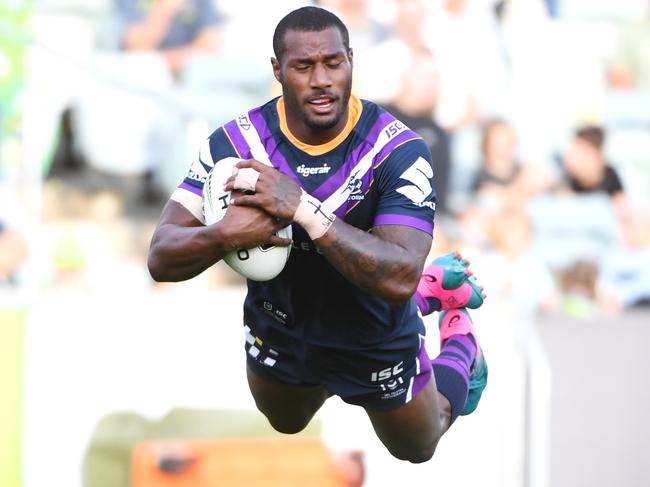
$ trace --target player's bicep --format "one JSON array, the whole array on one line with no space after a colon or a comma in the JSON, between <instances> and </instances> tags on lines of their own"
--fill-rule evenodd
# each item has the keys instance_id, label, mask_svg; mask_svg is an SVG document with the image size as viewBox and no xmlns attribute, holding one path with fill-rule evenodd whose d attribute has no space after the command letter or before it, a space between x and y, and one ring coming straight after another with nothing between
<instances>
[{"instance_id":1,"label":"player's bicep","mask_svg":"<svg viewBox=\"0 0 650 487\"><path fill-rule=\"evenodd\" d=\"M163 209L157 228L157 232L161 228L168 225L184 227L193 227L202 226L203 224L194 214L183 205L177 201L170 199Z\"/></svg>"},{"instance_id":2,"label":"player's bicep","mask_svg":"<svg viewBox=\"0 0 650 487\"><path fill-rule=\"evenodd\" d=\"M173 192L170 198L170 202L174 202L177 203L188 212L197 220L202 224L205 224L205 217L203 209L203 196L196 194L193 190L188 190L181 186Z\"/></svg>"},{"instance_id":3,"label":"player's bicep","mask_svg":"<svg viewBox=\"0 0 650 487\"><path fill-rule=\"evenodd\" d=\"M385 241L393 243L405 249L418 264L418 268L423 268L429 253L432 243L432 239L431 235L411 226L395 225L379 225L372 228L372 234Z\"/></svg>"}]
</instances>

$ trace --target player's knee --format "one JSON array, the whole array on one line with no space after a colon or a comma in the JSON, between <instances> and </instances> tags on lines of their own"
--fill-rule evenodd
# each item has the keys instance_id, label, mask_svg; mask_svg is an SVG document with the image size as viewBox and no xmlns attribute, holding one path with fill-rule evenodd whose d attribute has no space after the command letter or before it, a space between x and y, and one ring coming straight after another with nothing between
<instances>
[{"instance_id":1,"label":"player's knee","mask_svg":"<svg viewBox=\"0 0 650 487\"><path fill-rule=\"evenodd\" d=\"M298 433L304 429L308 424L310 420L303 420L292 418L276 417L267 414L266 416L271 426L277 431L284 434L294 434Z\"/></svg>"},{"instance_id":2,"label":"player's knee","mask_svg":"<svg viewBox=\"0 0 650 487\"><path fill-rule=\"evenodd\" d=\"M271 426L277 431L284 434L294 434L298 433L304 429L308 423L287 422L281 421L273 421L269 419Z\"/></svg>"},{"instance_id":3,"label":"player's knee","mask_svg":"<svg viewBox=\"0 0 650 487\"><path fill-rule=\"evenodd\" d=\"M431 447L419 450L415 452L415 454L406 459L411 463L423 463L429 461L433 456L435 451L435 447L431 445Z\"/></svg>"},{"instance_id":4,"label":"player's knee","mask_svg":"<svg viewBox=\"0 0 650 487\"><path fill-rule=\"evenodd\" d=\"M424 463L431 459L434 455L438 439L436 438L433 442L421 445L413 445L407 448L393 449L389 449L390 453L399 460L407 461L411 463Z\"/></svg>"},{"instance_id":5,"label":"player's knee","mask_svg":"<svg viewBox=\"0 0 650 487\"><path fill-rule=\"evenodd\" d=\"M432 445L430 446L416 449L405 452L405 454L397 457L402 460L417 464L418 463L423 463L429 461L433 457L435 450L435 446Z\"/></svg>"}]
</instances>

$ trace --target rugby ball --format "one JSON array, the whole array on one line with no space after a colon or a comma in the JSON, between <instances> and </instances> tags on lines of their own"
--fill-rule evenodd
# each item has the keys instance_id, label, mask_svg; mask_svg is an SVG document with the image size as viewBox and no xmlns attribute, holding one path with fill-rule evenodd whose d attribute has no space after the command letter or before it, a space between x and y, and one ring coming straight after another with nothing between
<instances>
[{"instance_id":1,"label":"rugby ball","mask_svg":"<svg viewBox=\"0 0 650 487\"><path fill-rule=\"evenodd\" d=\"M240 248L229 253L222 258L232 269L248 279L256 281L267 281L277 276L283 269L289 257L291 246L281 247L270 245L262 245L252 248ZM205 224L209 225L220 221L224 216L229 205L230 197L230 192L223 190L223 184L231 176L233 166L243 159L229 157L217 161L214 167L207 177L203 189L203 209ZM292 238L291 224L276 233L280 238Z\"/></svg>"}]
</instances>

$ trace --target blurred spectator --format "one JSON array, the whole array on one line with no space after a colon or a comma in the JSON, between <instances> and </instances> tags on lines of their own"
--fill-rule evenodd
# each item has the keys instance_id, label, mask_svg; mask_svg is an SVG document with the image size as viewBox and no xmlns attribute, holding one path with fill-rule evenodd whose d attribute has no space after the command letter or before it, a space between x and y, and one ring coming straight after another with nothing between
<instances>
[{"instance_id":1,"label":"blurred spectator","mask_svg":"<svg viewBox=\"0 0 650 487\"><path fill-rule=\"evenodd\" d=\"M213 53L217 51L219 40L217 27L222 19L216 8L214 0L150 0L146 1L130 0L116 0L119 19L123 29L120 46L127 51L160 51L173 72L178 72L189 58L197 55Z\"/></svg>"},{"instance_id":2,"label":"blurred spectator","mask_svg":"<svg viewBox=\"0 0 650 487\"><path fill-rule=\"evenodd\" d=\"M411 63L411 57L420 53L423 49L427 49L424 39L424 30L428 12L427 8L421 0L394 0L397 9L392 27L392 34L383 41L365 51L361 50L355 53L355 76L354 85L360 96L381 103L388 103L395 99L400 92L403 74L407 72ZM386 69L388 59L390 63L390 69Z\"/></svg>"},{"instance_id":3,"label":"blurred spectator","mask_svg":"<svg viewBox=\"0 0 650 487\"><path fill-rule=\"evenodd\" d=\"M426 44L432 51L440 72L441 86L441 95L437 115L439 123L444 127L451 130L460 130L475 122L487 117L500 115L505 105L507 75L494 6L496 2L492 0L444 0L431 8L424 30L424 39Z\"/></svg>"},{"instance_id":4,"label":"blurred spectator","mask_svg":"<svg viewBox=\"0 0 650 487\"><path fill-rule=\"evenodd\" d=\"M320 0L313 2L317 5L332 11L339 15L342 20L348 28L350 39L350 46L361 53L381 42L387 38L390 34L390 30L384 25L372 18L370 14L370 4L369 0Z\"/></svg>"},{"instance_id":5,"label":"blurred spectator","mask_svg":"<svg viewBox=\"0 0 650 487\"><path fill-rule=\"evenodd\" d=\"M408 68L402 75L400 91L392 103L384 104L384 107L396 117L421 136L431 151L434 164L434 181L437 198L436 203L436 210L445 212L447 208L446 202L448 193L450 158L450 136L434 120L433 115L438 102L439 86L438 74L431 54L426 50L414 55Z\"/></svg>"},{"instance_id":6,"label":"blurred spectator","mask_svg":"<svg viewBox=\"0 0 650 487\"><path fill-rule=\"evenodd\" d=\"M28 254L26 242L20 233L6 226L0 221L0 283L7 282L11 282L14 276L26 259Z\"/></svg>"},{"instance_id":7,"label":"blurred spectator","mask_svg":"<svg viewBox=\"0 0 650 487\"><path fill-rule=\"evenodd\" d=\"M492 119L485 123L483 130L481 146L481 152L483 159L483 163L472 184L472 190L478 191L502 188L510 185L514 182L520 171L520 167L516 159L517 153L517 140L513 127L503 119Z\"/></svg>"},{"instance_id":8,"label":"blurred spectator","mask_svg":"<svg viewBox=\"0 0 650 487\"><path fill-rule=\"evenodd\" d=\"M75 176L88 186L115 187L128 198L134 198L124 207L129 210L159 206L181 178L187 162L186 142L190 135L188 122L195 122L202 127L209 115L220 112L227 103L215 101L214 78L224 73L230 77L231 71L217 67L222 17L215 0L113 0L118 31L116 43L124 53L97 52L89 64L88 75L81 78L68 116L64 115L62 131L51 176L60 176L69 181Z\"/></svg>"},{"instance_id":9,"label":"blurred spectator","mask_svg":"<svg viewBox=\"0 0 650 487\"><path fill-rule=\"evenodd\" d=\"M527 209L536 230L535 245L535 254L554 270L564 269L580 259L600 262L604 256L617 245L619 223L616 209L610 197L603 193L584 194L579 196L567 191L563 192L542 194L530 200Z\"/></svg>"},{"instance_id":10,"label":"blurred spectator","mask_svg":"<svg viewBox=\"0 0 650 487\"><path fill-rule=\"evenodd\" d=\"M483 126L481 145L482 163L472 182L471 188L475 193L478 204L484 212L488 213L500 210L505 207L521 207L535 194L548 188L552 181L550 170L541 164L523 163L518 160L518 142L517 135L511 123L503 119L495 118L487 121Z\"/></svg>"},{"instance_id":11,"label":"blurred spectator","mask_svg":"<svg viewBox=\"0 0 650 487\"><path fill-rule=\"evenodd\" d=\"M606 310L613 312L619 311L625 307L650 304L650 215L637 209L633 209L623 213L621 219L621 244L603 256L601 274L599 281L599 290Z\"/></svg>"},{"instance_id":12,"label":"blurred spectator","mask_svg":"<svg viewBox=\"0 0 650 487\"><path fill-rule=\"evenodd\" d=\"M561 294L561 307L564 312L571 316L579 318L586 318L593 314L597 308L597 291L598 267L594 261L579 259L559 272L559 283Z\"/></svg>"},{"instance_id":13,"label":"blurred spectator","mask_svg":"<svg viewBox=\"0 0 650 487\"><path fill-rule=\"evenodd\" d=\"M576 130L574 137L564 155L564 166L568 185L575 193L585 193L604 192L613 198L615 203L620 202L623 197L623 185L615 169L605 161L603 150L605 139L605 133L602 128L595 126L585 126Z\"/></svg>"},{"instance_id":14,"label":"blurred spectator","mask_svg":"<svg viewBox=\"0 0 650 487\"><path fill-rule=\"evenodd\" d=\"M544 0L544 3L549 16L549 17L554 18L558 18L560 15L560 8L561 0Z\"/></svg>"},{"instance_id":15,"label":"blurred spectator","mask_svg":"<svg viewBox=\"0 0 650 487\"><path fill-rule=\"evenodd\" d=\"M483 276L487 279L484 284L488 290L509 302L520 312L528 315L539 312L549 312L557 306L557 298L554 280L549 268L532 253L533 229L527 215L520 209L507 209L491 217L487 226L490 244L492 248L481 255ZM526 282L535 282L533 288L522 284L521 279L524 275Z\"/></svg>"},{"instance_id":16,"label":"blurred spectator","mask_svg":"<svg viewBox=\"0 0 650 487\"><path fill-rule=\"evenodd\" d=\"M647 1L647 10L645 18L635 23L626 26L621 29L618 43L614 57L610 64L608 75L610 85L615 88L631 88L643 90L650 90L650 1Z\"/></svg>"},{"instance_id":17,"label":"blurred spectator","mask_svg":"<svg viewBox=\"0 0 650 487\"><path fill-rule=\"evenodd\" d=\"M396 34L409 49L412 52L416 52L426 47L424 31L429 12L421 0L396 0L397 8L394 30Z\"/></svg>"}]
</instances>

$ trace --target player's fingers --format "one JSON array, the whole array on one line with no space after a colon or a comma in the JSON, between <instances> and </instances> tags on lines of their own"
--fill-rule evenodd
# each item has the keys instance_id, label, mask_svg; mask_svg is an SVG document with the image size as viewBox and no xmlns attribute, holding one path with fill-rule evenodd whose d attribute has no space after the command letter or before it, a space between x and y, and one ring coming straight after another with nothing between
<instances>
[{"instance_id":1,"label":"player's fingers","mask_svg":"<svg viewBox=\"0 0 650 487\"><path fill-rule=\"evenodd\" d=\"M223 189L226 191L232 191L233 187L233 183L235 179L235 175L233 175L231 176L223 182Z\"/></svg>"},{"instance_id":2,"label":"player's fingers","mask_svg":"<svg viewBox=\"0 0 650 487\"><path fill-rule=\"evenodd\" d=\"M234 167L240 169L247 168L251 168L255 170L260 173L261 173L268 169L269 167L254 159L244 160L236 163Z\"/></svg>"},{"instance_id":3,"label":"player's fingers","mask_svg":"<svg viewBox=\"0 0 650 487\"><path fill-rule=\"evenodd\" d=\"M274 220L275 225L277 229L278 230L283 229L290 225L292 223L291 220L288 220L275 217Z\"/></svg>"},{"instance_id":4,"label":"player's fingers","mask_svg":"<svg viewBox=\"0 0 650 487\"><path fill-rule=\"evenodd\" d=\"M260 208L262 205L258 198L254 195L239 195L232 197L231 195L230 204L237 206L246 206L251 207Z\"/></svg>"},{"instance_id":5,"label":"player's fingers","mask_svg":"<svg viewBox=\"0 0 650 487\"><path fill-rule=\"evenodd\" d=\"M292 239L288 238L283 238L279 237L276 235L272 235L270 238L268 243L273 245L286 247L292 244Z\"/></svg>"},{"instance_id":6,"label":"player's fingers","mask_svg":"<svg viewBox=\"0 0 650 487\"><path fill-rule=\"evenodd\" d=\"M224 186L224 190L228 191L233 190L250 191L255 192L255 188L260 175L258 171L252 168L240 168L236 173L227 180Z\"/></svg>"}]
</instances>

